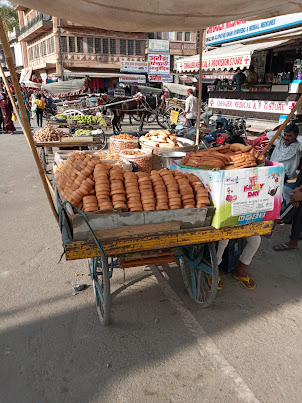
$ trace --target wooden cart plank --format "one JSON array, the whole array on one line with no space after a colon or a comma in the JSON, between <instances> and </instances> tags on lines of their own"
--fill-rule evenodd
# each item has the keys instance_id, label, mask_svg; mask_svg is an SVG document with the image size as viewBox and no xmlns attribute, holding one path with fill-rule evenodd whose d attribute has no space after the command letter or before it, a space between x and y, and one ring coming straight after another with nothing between
<instances>
[{"instance_id":1,"label":"wooden cart plank","mask_svg":"<svg viewBox=\"0 0 302 403\"><path fill-rule=\"evenodd\" d=\"M257 235L267 235L271 233L273 226L273 221L267 221L265 222L253 223L245 225L216 229L212 227L207 227L190 230L185 229L175 232L160 232L150 235L142 235L122 237L109 239L100 243L107 256L116 256L125 254L150 250L162 249L195 244L212 242L227 239L234 239ZM81 259L99 256L101 254L93 241L77 241L66 245L66 260L72 260Z\"/></svg>"}]
</instances>

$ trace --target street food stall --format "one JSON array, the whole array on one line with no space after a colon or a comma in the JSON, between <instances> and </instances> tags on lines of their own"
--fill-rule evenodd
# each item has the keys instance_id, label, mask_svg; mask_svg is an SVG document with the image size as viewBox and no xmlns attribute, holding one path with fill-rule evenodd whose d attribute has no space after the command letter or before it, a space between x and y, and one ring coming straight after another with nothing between
<instances>
[{"instance_id":1,"label":"street food stall","mask_svg":"<svg viewBox=\"0 0 302 403\"><path fill-rule=\"evenodd\" d=\"M248 182L243 190L245 197L258 199L261 188L267 189L268 184L257 182L258 171L282 175L282 167L260 166L264 163L262 155L257 154L249 147L237 151L221 147L219 151L204 151L213 155L190 152L183 156L180 163L188 172L177 169L163 169L149 172L152 153L147 153L137 146L137 139L126 134L112 139L131 162L135 158L138 172L129 171L101 160L97 155L92 156L81 152L75 152L65 161L54 166L54 188L56 195L55 201L50 191L45 172L42 168L31 133L5 33L0 18L0 37L19 103L26 137L35 159L44 188L54 215L59 222L67 260L88 258L98 314L103 325L109 323L111 299L110 294L110 280L116 267L126 268L151 264L164 264L175 260L179 263L185 285L192 299L203 307L209 306L213 301L216 293L218 280L218 269L214 242L225 239L267 234L271 233L274 214L278 209L280 187L269 190L274 201L268 200L272 213L256 218L250 211L246 211L245 222L240 221L241 210L244 206L239 204L240 193L230 194L236 203L235 216L239 215L235 225L208 227L216 207L210 205L210 190L205 180L200 178L198 171L209 170L232 180L226 190L244 180ZM22 0L23 5L35 8L51 15L68 15L71 20L82 24L99 26L105 29L137 30L146 32L179 29L199 29L209 24L224 22L225 14L208 16L207 7L196 7L195 2L160 1L157 9L149 1L134 2L130 0L116 3L114 9L98 0L93 3L78 2L78 8L70 7L71 1L60 2L60 9L57 2ZM162 148L164 154L180 147L180 140L167 131L150 132L144 138L155 148ZM298 11L299 5L294 3L284 4L277 1L269 1L266 5L267 14ZM264 9L258 0L241 5L240 16L253 17ZM277 137L292 114L302 103L301 97L276 135ZM212 5L214 10L223 9L221 1L217 0ZM236 18L236 3L229 5ZM260 210L264 207L260 202L257 206ZM246 206L251 210L252 202Z\"/></svg>"}]
</instances>

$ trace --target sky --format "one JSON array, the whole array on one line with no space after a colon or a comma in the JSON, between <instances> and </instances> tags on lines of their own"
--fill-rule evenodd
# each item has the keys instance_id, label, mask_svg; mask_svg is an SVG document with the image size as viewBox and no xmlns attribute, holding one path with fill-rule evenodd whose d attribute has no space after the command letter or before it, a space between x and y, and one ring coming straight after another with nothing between
<instances>
[{"instance_id":1,"label":"sky","mask_svg":"<svg viewBox=\"0 0 302 403\"><path fill-rule=\"evenodd\" d=\"M10 2L8 1L0 0L0 5L10 5Z\"/></svg>"}]
</instances>

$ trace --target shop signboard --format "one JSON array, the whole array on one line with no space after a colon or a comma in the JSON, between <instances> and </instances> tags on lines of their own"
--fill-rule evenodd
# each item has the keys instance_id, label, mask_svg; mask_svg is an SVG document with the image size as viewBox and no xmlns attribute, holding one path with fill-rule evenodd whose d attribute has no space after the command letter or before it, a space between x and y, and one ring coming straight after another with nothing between
<instances>
[{"instance_id":1,"label":"shop signboard","mask_svg":"<svg viewBox=\"0 0 302 403\"><path fill-rule=\"evenodd\" d=\"M240 69L247 68L250 66L251 58L250 52L249 51L243 54L236 56L225 56L223 55L215 57L208 57L210 56L203 57L202 64L202 69L205 70L219 70L217 69L228 70L232 69L236 70L239 66ZM181 60L177 62L177 72L189 71L193 72L199 70L199 60L187 61L183 61Z\"/></svg>"},{"instance_id":2,"label":"shop signboard","mask_svg":"<svg viewBox=\"0 0 302 403\"><path fill-rule=\"evenodd\" d=\"M292 101L288 102L284 101L277 101L255 100L226 99L224 98L209 98L208 104L209 108L220 109L226 109L230 110L256 112L281 114L282 115L289 114L291 110L296 103ZM302 113L301 107L299 108L297 113Z\"/></svg>"},{"instance_id":3,"label":"shop signboard","mask_svg":"<svg viewBox=\"0 0 302 403\"><path fill-rule=\"evenodd\" d=\"M137 83L143 84L146 83L146 77L144 76L137 76L133 75L133 77L128 76L126 77L119 77L119 82L122 83L126 84Z\"/></svg>"},{"instance_id":4,"label":"shop signboard","mask_svg":"<svg viewBox=\"0 0 302 403\"><path fill-rule=\"evenodd\" d=\"M209 27L206 30L206 45L211 45L223 43L231 41L269 33L276 31L284 30L293 28L293 27L302 25L302 13L296 13L294 14L282 15L271 18L251 21L233 21L215 26Z\"/></svg>"},{"instance_id":5,"label":"shop signboard","mask_svg":"<svg viewBox=\"0 0 302 403\"><path fill-rule=\"evenodd\" d=\"M169 74L165 75L149 75L148 78L149 82L161 82L172 83L173 81L173 75Z\"/></svg>"},{"instance_id":6,"label":"shop signboard","mask_svg":"<svg viewBox=\"0 0 302 403\"><path fill-rule=\"evenodd\" d=\"M148 73L148 62L142 61L130 61L122 60L121 62L121 66L120 71L126 73Z\"/></svg>"},{"instance_id":7,"label":"shop signboard","mask_svg":"<svg viewBox=\"0 0 302 403\"><path fill-rule=\"evenodd\" d=\"M184 58L184 56L180 56L174 55L174 56L173 60L174 58L173 70L176 71L177 69L177 61L179 61Z\"/></svg>"},{"instance_id":8,"label":"shop signboard","mask_svg":"<svg viewBox=\"0 0 302 403\"><path fill-rule=\"evenodd\" d=\"M179 112L175 110L171 110L170 117L170 121L173 123L177 124L179 115Z\"/></svg>"},{"instance_id":9,"label":"shop signboard","mask_svg":"<svg viewBox=\"0 0 302 403\"><path fill-rule=\"evenodd\" d=\"M149 75L163 75L170 74L170 55L168 54L159 54L153 53L155 54L148 54L148 62L149 72L148 70Z\"/></svg>"},{"instance_id":10,"label":"shop signboard","mask_svg":"<svg viewBox=\"0 0 302 403\"><path fill-rule=\"evenodd\" d=\"M149 44L148 48L150 52L169 52L169 41L167 40L149 39Z\"/></svg>"}]
</instances>

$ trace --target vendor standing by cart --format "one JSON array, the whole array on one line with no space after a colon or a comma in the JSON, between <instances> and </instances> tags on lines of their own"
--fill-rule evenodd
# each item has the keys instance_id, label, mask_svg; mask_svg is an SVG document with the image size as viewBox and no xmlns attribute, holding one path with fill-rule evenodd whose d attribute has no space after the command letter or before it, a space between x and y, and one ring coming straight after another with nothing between
<instances>
[{"instance_id":1,"label":"vendor standing by cart","mask_svg":"<svg viewBox=\"0 0 302 403\"><path fill-rule=\"evenodd\" d=\"M193 89L189 88L187 91L188 96L186 100L186 105L184 114L186 118L186 125L187 127L191 127L195 126L197 118L198 112L198 99L193 94Z\"/></svg>"}]
</instances>

